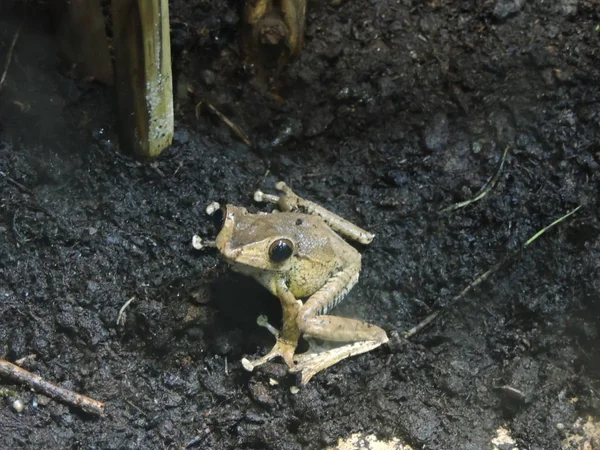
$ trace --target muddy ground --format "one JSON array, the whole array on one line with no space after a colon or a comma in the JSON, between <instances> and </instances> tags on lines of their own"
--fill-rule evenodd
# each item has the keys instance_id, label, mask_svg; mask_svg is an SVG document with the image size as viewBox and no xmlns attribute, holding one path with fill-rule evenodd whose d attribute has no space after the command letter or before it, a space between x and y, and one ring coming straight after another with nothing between
<instances>
[{"instance_id":1,"label":"muddy ground","mask_svg":"<svg viewBox=\"0 0 600 450\"><path fill-rule=\"evenodd\" d=\"M598 209L600 146L600 8L596 0L510 1L343 1L340 6L309 0L305 48L276 83L283 105L256 89L252 68L242 62L238 46L240 13L238 1L171 1L173 56L178 95L174 145L152 164L142 164L117 150L112 89L73 77L58 57L52 27L42 8L34 14L17 1L1 5L0 58L2 65L19 22L25 20L0 99L0 356L11 361L35 353L25 367L46 378L106 402L105 417L91 417L3 380L0 414L0 448L227 448L318 449L356 432L400 438L417 449L484 449L502 424L509 429L520 449L557 449L577 417L600 412L600 220ZM295 395L289 391L296 381L277 361L250 375L241 368L240 358L266 353L273 338L254 321L263 312L276 324L280 317L278 302L253 281L227 271L214 252L192 250L191 235L214 236L214 230L203 209L211 200L222 200L260 210L250 197L257 187L269 192L278 180L378 235L364 250L361 280L335 313L371 321L397 336L440 307L445 312L430 326L411 338L345 361L320 374ZM250 149L209 112L193 115L196 102L209 101L245 130L255 146ZM497 185L480 201L447 214L439 210L475 196L495 172L505 148L510 149ZM451 299L479 275L512 254L516 256L457 303ZM581 204L582 209L523 250L521 246L539 230ZM116 325L120 308L134 295L123 326ZM20 415L11 406L16 396L26 403ZM505 385L523 394L506 396Z\"/></svg>"}]
</instances>

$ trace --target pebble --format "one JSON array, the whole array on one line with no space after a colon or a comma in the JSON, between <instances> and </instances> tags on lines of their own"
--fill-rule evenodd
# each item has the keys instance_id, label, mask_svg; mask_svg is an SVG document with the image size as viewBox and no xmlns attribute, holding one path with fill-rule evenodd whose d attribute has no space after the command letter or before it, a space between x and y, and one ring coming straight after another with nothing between
<instances>
[{"instance_id":1,"label":"pebble","mask_svg":"<svg viewBox=\"0 0 600 450\"><path fill-rule=\"evenodd\" d=\"M275 400L273 399L268 390L262 383L250 383L248 386L250 395L256 402L266 407L274 407L276 404Z\"/></svg>"},{"instance_id":2,"label":"pebble","mask_svg":"<svg viewBox=\"0 0 600 450\"><path fill-rule=\"evenodd\" d=\"M493 12L494 17L497 19L502 20L519 12L525 4L525 0L498 0L495 5Z\"/></svg>"},{"instance_id":3,"label":"pebble","mask_svg":"<svg viewBox=\"0 0 600 450\"><path fill-rule=\"evenodd\" d=\"M447 115L444 113L437 113L425 129L425 134L424 139L426 148L431 151L443 150L446 146L449 138L449 124Z\"/></svg>"},{"instance_id":4,"label":"pebble","mask_svg":"<svg viewBox=\"0 0 600 450\"><path fill-rule=\"evenodd\" d=\"M563 0L559 2L559 8L563 15L571 17L576 15L578 10L578 4L579 0Z\"/></svg>"},{"instance_id":5,"label":"pebble","mask_svg":"<svg viewBox=\"0 0 600 450\"><path fill-rule=\"evenodd\" d=\"M13 402L12 406L15 411L15 412L19 413L23 412L24 408L24 404L22 400L21 399L17 399Z\"/></svg>"}]
</instances>

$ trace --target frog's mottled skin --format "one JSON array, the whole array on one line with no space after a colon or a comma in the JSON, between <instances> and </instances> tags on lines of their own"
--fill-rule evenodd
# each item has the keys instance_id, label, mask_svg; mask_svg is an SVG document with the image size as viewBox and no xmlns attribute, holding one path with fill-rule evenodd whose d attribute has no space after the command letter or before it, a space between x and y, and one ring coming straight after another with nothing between
<instances>
[{"instance_id":1,"label":"frog's mottled skin","mask_svg":"<svg viewBox=\"0 0 600 450\"><path fill-rule=\"evenodd\" d=\"M253 277L270 291L276 293L277 279L284 278L289 291L297 298L305 298L316 292L336 273L346 268L360 270L361 260L360 254L329 227L324 224L321 218L300 213L260 214L249 214L245 209L227 205L227 223L230 227L223 229L216 241L217 247L225 260L237 271ZM273 241L286 238L294 244L295 250L291 257L281 263L273 263L268 257L268 250Z\"/></svg>"},{"instance_id":2,"label":"frog's mottled skin","mask_svg":"<svg viewBox=\"0 0 600 450\"><path fill-rule=\"evenodd\" d=\"M244 367L249 371L277 356L282 356L292 372L302 372L302 384L307 383L313 375L347 357L368 351L388 341L385 331L378 327L358 320L327 315L328 311L340 301L358 280L361 264L361 255L339 235L366 244L370 243L374 236L316 204L298 197L281 181L276 187L284 193L281 197L255 192L255 200L276 203L282 211L270 214L250 214L245 208L228 205L222 209L223 226L214 243L224 259L234 270L253 277L281 300L283 312L283 328L277 335L277 343L267 355L255 361L242 360ZM294 356L300 334L308 338L316 338L338 344L325 348L312 346L308 352ZM278 245L285 247L283 260L273 256L272 249Z\"/></svg>"}]
</instances>

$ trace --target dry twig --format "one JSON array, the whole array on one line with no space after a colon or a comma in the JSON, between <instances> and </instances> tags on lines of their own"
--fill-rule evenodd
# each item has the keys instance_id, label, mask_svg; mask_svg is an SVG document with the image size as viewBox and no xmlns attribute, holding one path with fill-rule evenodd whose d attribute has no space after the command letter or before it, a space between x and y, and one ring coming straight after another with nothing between
<instances>
[{"instance_id":1,"label":"dry twig","mask_svg":"<svg viewBox=\"0 0 600 450\"><path fill-rule=\"evenodd\" d=\"M129 300L125 302L123 306L120 309L116 323L120 326L124 326L126 322L126 310L129 306L136 298L136 296L132 296Z\"/></svg>"},{"instance_id":2,"label":"dry twig","mask_svg":"<svg viewBox=\"0 0 600 450\"><path fill-rule=\"evenodd\" d=\"M6 59L4 70L0 79L0 91L2 90L10 64L12 57L13 52L21 30L22 25L21 23L16 31L10 46L7 54Z\"/></svg>"},{"instance_id":3,"label":"dry twig","mask_svg":"<svg viewBox=\"0 0 600 450\"><path fill-rule=\"evenodd\" d=\"M243 130L239 126L234 123L222 113L218 109L208 102L202 100L197 104L195 108L196 118L199 119L199 112L202 105L206 105L208 109L227 125L239 139L243 141L248 147L252 147L252 142Z\"/></svg>"},{"instance_id":4,"label":"dry twig","mask_svg":"<svg viewBox=\"0 0 600 450\"><path fill-rule=\"evenodd\" d=\"M496 173L492 176L480 190L476 196L468 200L456 203L445 208L441 210L442 213L456 210L482 199L485 196L494 188L499 178L501 173L508 153L509 148L508 145L505 149Z\"/></svg>"},{"instance_id":5,"label":"dry twig","mask_svg":"<svg viewBox=\"0 0 600 450\"><path fill-rule=\"evenodd\" d=\"M104 411L104 403L93 399L49 382L38 375L34 374L7 361L0 359L0 375L18 383L23 384L42 394L60 401L72 406L77 407L88 413L102 415Z\"/></svg>"},{"instance_id":6,"label":"dry twig","mask_svg":"<svg viewBox=\"0 0 600 450\"><path fill-rule=\"evenodd\" d=\"M519 250L507 255L498 263L476 278L470 283L457 295L450 300L449 304L453 304L463 297L474 288L495 273L506 263L514 257L520 254L521 250L528 246L546 232L566 219L580 209L582 206L580 205L574 209L540 230L527 240L523 246ZM404 339L408 339L423 329L439 316L443 310L440 309L432 313L411 329L407 330L403 335Z\"/></svg>"},{"instance_id":7,"label":"dry twig","mask_svg":"<svg viewBox=\"0 0 600 450\"><path fill-rule=\"evenodd\" d=\"M23 192L29 195L34 196L34 193L29 189L6 174L4 172L0 171L0 176L4 177L6 180L15 186Z\"/></svg>"}]
</instances>

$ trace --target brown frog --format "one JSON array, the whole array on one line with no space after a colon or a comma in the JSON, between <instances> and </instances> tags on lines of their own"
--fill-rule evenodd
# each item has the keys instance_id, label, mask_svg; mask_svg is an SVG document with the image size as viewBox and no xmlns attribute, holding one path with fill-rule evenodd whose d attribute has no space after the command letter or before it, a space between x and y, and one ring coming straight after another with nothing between
<instances>
[{"instance_id":1,"label":"brown frog","mask_svg":"<svg viewBox=\"0 0 600 450\"><path fill-rule=\"evenodd\" d=\"M306 0L246 0L244 7L244 15L245 31L242 35L242 47L247 58L256 63L259 78L265 78L264 71L270 60L273 56L277 61L274 78L278 78L279 73L285 65L289 57L298 54L302 49L304 38ZM264 79L259 81L264 84Z\"/></svg>"},{"instance_id":2,"label":"brown frog","mask_svg":"<svg viewBox=\"0 0 600 450\"><path fill-rule=\"evenodd\" d=\"M268 327L276 336L276 344L268 354L254 361L243 359L242 364L248 371L278 356L282 357L292 372L301 372L301 384L306 384L315 374L347 357L369 351L387 342L388 338L384 330L374 325L353 319L329 315L329 310L339 303L358 280L361 267L361 254L340 236L368 245L375 236L313 202L300 198L281 181L276 186L284 195L278 196L255 192L255 201L275 203L281 212L252 214L244 208L228 205L221 207L217 203L210 204L206 211L220 220L222 227L215 241L202 243L196 236L194 247L213 246L217 248L226 262L236 271L251 276L280 299L283 311L283 325L281 331L276 330L259 318L261 324ZM308 340L310 347L306 353L294 354L301 334ZM325 344L317 345L313 339L325 340Z\"/></svg>"}]
</instances>

